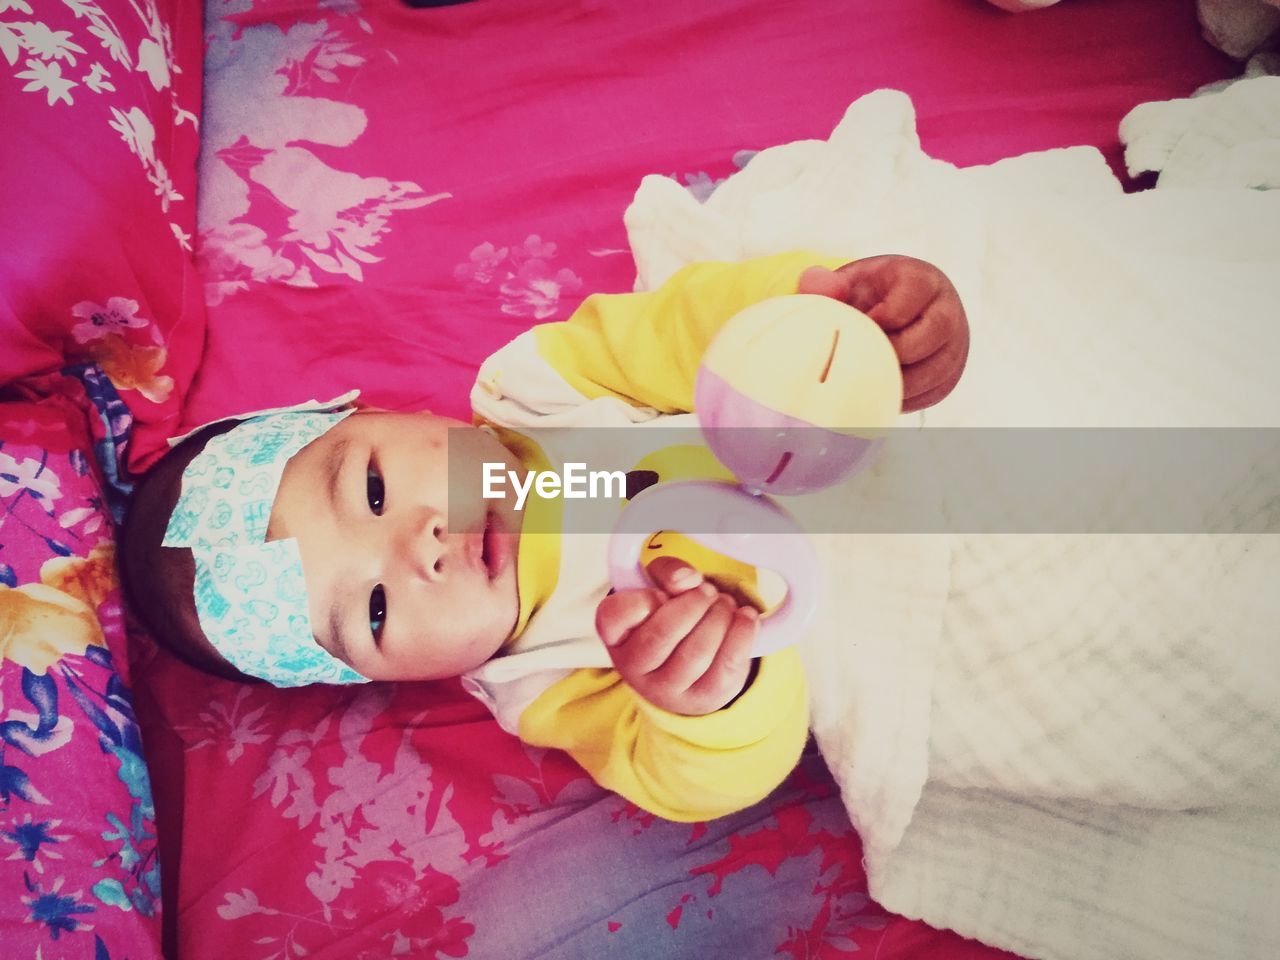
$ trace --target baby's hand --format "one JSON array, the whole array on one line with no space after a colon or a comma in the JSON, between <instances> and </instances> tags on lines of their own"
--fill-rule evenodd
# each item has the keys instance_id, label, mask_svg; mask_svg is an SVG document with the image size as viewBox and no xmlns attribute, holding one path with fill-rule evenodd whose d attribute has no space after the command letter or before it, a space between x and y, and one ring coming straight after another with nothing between
<instances>
[{"instance_id":1,"label":"baby's hand","mask_svg":"<svg viewBox=\"0 0 1280 960\"><path fill-rule=\"evenodd\" d=\"M958 382L965 365L969 344L968 321L957 291L945 274L932 264L903 255L884 255L852 262L834 271L818 266L807 269L800 278L797 292L828 296L846 302L870 316L887 333L899 357L904 379L904 413L931 406L947 396Z\"/></svg>"},{"instance_id":2,"label":"baby's hand","mask_svg":"<svg viewBox=\"0 0 1280 960\"><path fill-rule=\"evenodd\" d=\"M733 598L712 586L692 567L673 557L660 557L646 567L657 588L620 591L607 596L597 607L596 627L622 679L648 701L665 710L684 715L705 715L719 710L737 698L750 679L753 664L750 653L758 626L757 611L751 607L739 607Z\"/></svg>"}]
</instances>

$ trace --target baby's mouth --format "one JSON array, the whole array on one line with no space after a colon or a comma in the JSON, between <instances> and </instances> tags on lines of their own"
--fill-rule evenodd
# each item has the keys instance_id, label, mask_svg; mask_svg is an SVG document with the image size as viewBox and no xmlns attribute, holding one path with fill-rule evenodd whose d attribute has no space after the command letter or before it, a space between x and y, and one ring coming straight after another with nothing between
<instances>
[{"instance_id":1,"label":"baby's mouth","mask_svg":"<svg viewBox=\"0 0 1280 960\"><path fill-rule=\"evenodd\" d=\"M486 512L483 522L473 529L467 538L467 553L470 564L490 581L496 576L497 570L498 549L494 534L496 519L491 512Z\"/></svg>"},{"instance_id":2,"label":"baby's mouth","mask_svg":"<svg viewBox=\"0 0 1280 960\"><path fill-rule=\"evenodd\" d=\"M486 516L482 537L481 561L489 580L494 580L504 571L510 560L510 550L509 539L505 534L505 528L501 517L494 512L489 512Z\"/></svg>"},{"instance_id":3,"label":"baby's mouth","mask_svg":"<svg viewBox=\"0 0 1280 960\"><path fill-rule=\"evenodd\" d=\"M492 513L487 513L481 539L481 562L489 579L493 579L493 550L490 531L493 525L493 518Z\"/></svg>"}]
</instances>

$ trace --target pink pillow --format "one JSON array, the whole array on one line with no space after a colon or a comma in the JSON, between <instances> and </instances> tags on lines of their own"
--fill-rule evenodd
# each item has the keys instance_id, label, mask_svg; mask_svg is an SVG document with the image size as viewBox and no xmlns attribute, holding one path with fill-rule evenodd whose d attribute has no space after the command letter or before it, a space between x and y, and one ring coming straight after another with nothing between
<instances>
[{"instance_id":1,"label":"pink pillow","mask_svg":"<svg viewBox=\"0 0 1280 960\"><path fill-rule=\"evenodd\" d=\"M97 361L134 410L140 430L132 455L140 462L172 431L203 348L204 308L192 261L202 63L201 4L175 0L137 3L112 0L100 2L0 5L0 116L4 117L5 148L0 154L0 177L6 185L0 225L0 384L77 362Z\"/></svg>"}]
</instances>

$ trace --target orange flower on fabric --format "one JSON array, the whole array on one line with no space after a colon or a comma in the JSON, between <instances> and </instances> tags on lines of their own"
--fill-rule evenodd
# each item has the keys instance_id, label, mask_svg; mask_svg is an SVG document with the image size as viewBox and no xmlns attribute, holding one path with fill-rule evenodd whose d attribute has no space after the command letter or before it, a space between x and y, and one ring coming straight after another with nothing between
<instances>
[{"instance_id":1,"label":"orange flower on fabric","mask_svg":"<svg viewBox=\"0 0 1280 960\"><path fill-rule=\"evenodd\" d=\"M82 655L89 645L103 645L104 639L96 614L84 601L44 584L27 584L15 589L0 585L0 660L13 661L42 676L62 657L69 654Z\"/></svg>"},{"instance_id":2,"label":"orange flower on fabric","mask_svg":"<svg viewBox=\"0 0 1280 960\"><path fill-rule=\"evenodd\" d=\"M106 540L93 548L88 557L55 557L48 560L41 566L40 575L42 583L82 601L92 610L96 610L117 584L114 560L114 545Z\"/></svg>"},{"instance_id":3,"label":"orange flower on fabric","mask_svg":"<svg viewBox=\"0 0 1280 960\"><path fill-rule=\"evenodd\" d=\"M117 389L135 390L154 403L162 403L167 400L175 383L171 377L157 374L167 359L167 351L161 346L135 346L128 344L120 334L111 334L89 344L89 356L97 362Z\"/></svg>"}]
</instances>

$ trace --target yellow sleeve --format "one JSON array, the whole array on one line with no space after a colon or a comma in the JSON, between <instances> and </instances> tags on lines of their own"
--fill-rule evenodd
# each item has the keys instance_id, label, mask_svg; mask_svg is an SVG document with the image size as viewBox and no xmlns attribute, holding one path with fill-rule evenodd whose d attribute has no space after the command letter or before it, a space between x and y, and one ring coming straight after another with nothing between
<instances>
[{"instance_id":1,"label":"yellow sleeve","mask_svg":"<svg viewBox=\"0 0 1280 960\"><path fill-rule=\"evenodd\" d=\"M661 710L641 698L611 669L578 670L547 689L520 715L520 737L530 745L567 750L597 782L649 812L673 821L696 822L726 815L756 803L777 787L798 762L808 731L807 689L798 653L790 648L760 660L759 669L749 689L728 708L706 716L688 717Z\"/></svg>"},{"instance_id":2,"label":"yellow sleeve","mask_svg":"<svg viewBox=\"0 0 1280 960\"><path fill-rule=\"evenodd\" d=\"M589 400L608 395L667 414L692 411L696 371L709 344L724 323L742 309L767 298L795 293L801 272L816 263L833 269L847 262L804 252L795 252L738 263L698 263L682 268L655 292L590 296L567 321L542 325L534 329L538 352L566 381Z\"/></svg>"}]
</instances>

